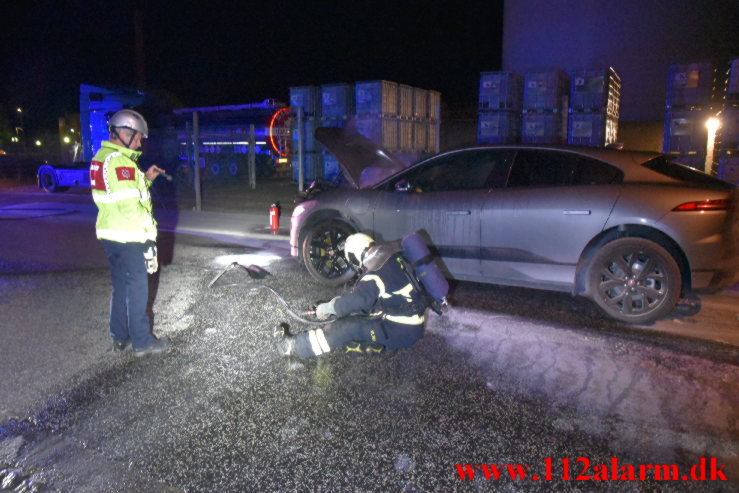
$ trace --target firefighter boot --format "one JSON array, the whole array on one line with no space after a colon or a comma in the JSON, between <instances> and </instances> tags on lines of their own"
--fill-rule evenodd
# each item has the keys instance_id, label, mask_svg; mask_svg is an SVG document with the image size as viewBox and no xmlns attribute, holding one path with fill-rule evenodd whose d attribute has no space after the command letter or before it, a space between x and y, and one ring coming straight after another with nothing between
<instances>
[{"instance_id":1,"label":"firefighter boot","mask_svg":"<svg viewBox=\"0 0 739 493\"><path fill-rule=\"evenodd\" d=\"M279 356L290 356L294 354L295 350L295 337L289 331L289 324L282 322L274 334L276 348Z\"/></svg>"}]
</instances>

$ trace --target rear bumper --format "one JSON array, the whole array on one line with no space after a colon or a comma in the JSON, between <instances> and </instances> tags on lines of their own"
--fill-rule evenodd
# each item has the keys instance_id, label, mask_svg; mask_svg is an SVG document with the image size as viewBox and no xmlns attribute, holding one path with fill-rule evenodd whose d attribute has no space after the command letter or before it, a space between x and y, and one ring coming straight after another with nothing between
<instances>
[{"instance_id":1,"label":"rear bumper","mask_svg":"<svg viewBox=\"0 0 739 493\"><path fill-rule=\"evenodd\" d=\"M735 222L733 214L722 211L713 212L671 212L662 219L661 225L670 237L676 240L686 257L690 271L690 288L694 291L717 291L731 286L739 281L739 247L736 242L739 237L739 226Z\"/></svg>"},{"instance_id":2,"label":"rear bumper","mask_svg":"<svg viewBox=\"0 0 739 493\"><path fill-rule=\"evenodd\" d=\"M739 282L739 256L731 261L727 262L723 268L718 268L714 270L700 271L691 271L692 283L692 290L698 292L715 292L733 286Z\"/></svg>"}]
</instances>

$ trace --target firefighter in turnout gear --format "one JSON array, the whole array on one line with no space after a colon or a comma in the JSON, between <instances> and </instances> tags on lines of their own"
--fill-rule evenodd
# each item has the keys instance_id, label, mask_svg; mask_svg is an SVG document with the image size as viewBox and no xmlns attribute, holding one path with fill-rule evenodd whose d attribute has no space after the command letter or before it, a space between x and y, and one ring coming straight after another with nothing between
<instances>
[{"instance_id":1,"label":"firefighter in turnout gear","mask_svg":"<svg viewBox=\"0 0 739 493\"><path fill-rule=\"evenodd\" d=\"M156 246L157 231L149 191L152 181L165 171L153 164L144 174L138 169L137 161L141 153L142 139L148 138L148 126L143 117L133 110L124 109L114 114L109 122L110 141L103 141L100 149L91 161L90 172L92 195L98 210L96 225L96 235L101 242L109 262L112 282L112 291L110 307L110 332L115 350L122 351L131 345L135 356L163 352L167 346L167 341L158 339L152 334L151 322L147 313L148 291L148 274L154 273L158 269Z\"/></svg>"},{"instance_id":2,"label":"firefighter in turnout gear","mask_svg":"<svg viewBox=\"0 0 739 493\"><path fill-rule=\"evenodd\" d=\"M279 331L278 350L281 354L308 358L332 352L339 352L351 355L379 353L386 349L398 349L410 347L423 336L425 324L426 299L412 279L413 275L398 246L394 244L376 244L368 235L357 233L347 237L344 250L346 258L361 274L351 292L316 307L316 317L321 321L335 315L336 320L326 326L292 335L285 326Z\"/></svg>"}]
</instances>

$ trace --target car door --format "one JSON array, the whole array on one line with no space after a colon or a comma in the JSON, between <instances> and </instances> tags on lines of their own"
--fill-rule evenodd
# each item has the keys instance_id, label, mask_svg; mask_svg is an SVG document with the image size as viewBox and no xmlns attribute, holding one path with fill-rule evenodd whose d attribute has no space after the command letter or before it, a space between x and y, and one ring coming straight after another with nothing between
<instances>
[{"instance_id":1,"label":"car door","mask_svg":"<svg viewBox=\"0 0 739 493\"><path fill-rule=\"evenodd\" d=\"M587 243L602 230L618 197L623 174L619 169L601 161L573 152L550 150L521 149L517 152L506 187L492 190L481 212L481 244L482 272L487 279L496 283L566 290L573 284L577 262Z\"/></svg>"},{"instance_id":2,"label":"car door","mask_svg":"<svg viewBox=\"0 0 739 493\"><path fill-rule=\"evenodd\" d=\"M481 275L480 252L480 214L491 182L505 180L513 152L485 148L456 151L438 156L418 165L390 182L379 195L374 215L374 229L376 234L384 240L395 240L411 232L420 230L431 248L440 256L442 265L448 273L459 279L479 279Z\"/></svg>"}]
</instances>

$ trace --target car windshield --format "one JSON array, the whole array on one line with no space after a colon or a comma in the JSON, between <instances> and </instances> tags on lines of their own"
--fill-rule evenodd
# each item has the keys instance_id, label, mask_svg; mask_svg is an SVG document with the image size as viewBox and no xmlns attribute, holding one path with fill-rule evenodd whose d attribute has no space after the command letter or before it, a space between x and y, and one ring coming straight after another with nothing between
<instances>
[{"instance_id":1,"label":"car windshield","mask_svg":"<svg viewBox=\"0 0 739 493\"><path fill-rule=\"evenodd\" d=\"M679 158L671 159L666 156L659 156L643 163L642 166L668 177L681 181L697 185L706 186L722 189L730 189L734 187L731 184L692 168L679 162Z\"/></svg>"}]
</instances>

